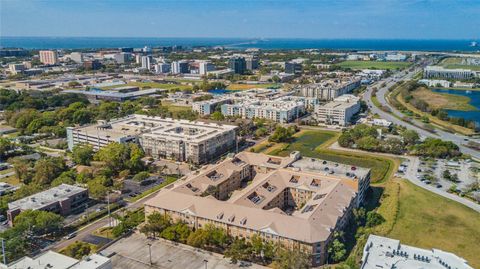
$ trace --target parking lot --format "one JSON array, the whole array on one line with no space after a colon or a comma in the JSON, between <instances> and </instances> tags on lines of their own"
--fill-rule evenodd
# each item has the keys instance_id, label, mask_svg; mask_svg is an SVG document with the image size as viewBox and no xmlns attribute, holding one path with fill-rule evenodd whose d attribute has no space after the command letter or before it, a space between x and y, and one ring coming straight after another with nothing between
<instances>
[{"instance_id":1,"label":"parking lot","mask_svg":"<svg viewBox=\"0 0 480 269\"><path fill-rule=\"evenodd\" d=\"M159 268L166 269L198 269L213 268L220 269L243 268L250 268L254 269L267 268L262 266L250 263L240 264L231 264L229 261L218 254L214 254L187 246L163 240L150 240L141 234L135 233L127 237L122 239L105 249L101 253L107 256L111 256L112 262L114 268L127 269ZM149 255L149 248L148 243L151 243L151 248L152 266L150 266Z\"/></svg>"},{"instance_id":2,"label":"parking lot","mask_svg":"<svg viewBox=\"0 0 480 269\"><path fill-rule=\"evenodd\" d=\"M453 186L462 191L467 190L471 184L479 181L479 174L474 170L479 169L479 164L467 160L455 161L439 159L424 159L413 157L403 162L396 174L401 177L408 177L408 178L421 181L423 184L432 186L440 190L447 191ZM449 172L451 176L450 180L445 178L444 175L445 171Z\"/></svg>"}]
</instances>

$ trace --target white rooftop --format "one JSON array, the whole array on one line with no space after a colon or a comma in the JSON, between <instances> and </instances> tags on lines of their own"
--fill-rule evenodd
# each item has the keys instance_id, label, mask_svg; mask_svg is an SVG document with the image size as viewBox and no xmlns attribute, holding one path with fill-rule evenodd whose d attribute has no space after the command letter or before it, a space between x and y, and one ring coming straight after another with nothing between
<instances>
[{"instance_id":1,"label":"white rooftop","mask_svg":"<svg viewBox=\"0 0 480 269\"><path fill-rule=\"evenodd\" d=\"M75 194L85 191L86 189L81 187L65 184L60 185L49 189L21 199L8 203L9 210L19 208L23 210L44 208L47 205L59 201L61 201Z\"/></svg>"},{"instance_id":2,"label":"white rooftop","mask_svg":"<svg viewBox=\"0 0 480 269\"><path fill-rule=\"evenodd\" d=\"M364 249L361 269L436 269L473 269L473 267L469 266L466 260L451 253L436 249L424 249L406 245L402 245L399 240L392 239L375 235L370 235Z\"/></svg>"},{"instance_id":3,"label":"white rooftop","mask_svg":"<svg viewBox=\"0 0 480 269\"><path fill-rule=\"evenodd\" d=\"M110 266L112 265L108 266L111 262L109 258L97 254L93 254L82 259L83 260L78 260L62 254L50 250L42 253L34 258L26 256L7 266L1 265L0 268L15 269L82 269L113 268Z\"/></svg>"}]
</instances>

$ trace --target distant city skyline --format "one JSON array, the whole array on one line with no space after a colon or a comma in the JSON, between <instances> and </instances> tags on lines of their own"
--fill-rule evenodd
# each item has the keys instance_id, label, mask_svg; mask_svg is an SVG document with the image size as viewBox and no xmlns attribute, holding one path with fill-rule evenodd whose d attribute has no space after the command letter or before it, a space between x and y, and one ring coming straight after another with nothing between
<instances>
[{"instance_id":1,"label":"distant city skyline","mask_svg":"<svg viewBox=\"0 0 480 269\"><path fill-rule=\"evenodd\" d=\"M383 0L293 1L280 0L274 1L223 1L217 0L179 1L127 0L123 1L103 0L96 1L62 0L55 1L27 0L6 0L1 2L0 15L0 36L4 36L121 37L232 37L251 38L255 37L274 38L311 38L420 39L480 39L480 1L468 0Z\"/></svg>"}]
</instances>

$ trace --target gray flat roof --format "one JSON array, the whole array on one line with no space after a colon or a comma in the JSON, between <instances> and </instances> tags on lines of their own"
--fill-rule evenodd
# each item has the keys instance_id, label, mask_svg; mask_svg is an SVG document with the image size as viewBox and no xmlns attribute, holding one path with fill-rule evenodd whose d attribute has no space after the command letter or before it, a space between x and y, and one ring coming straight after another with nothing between
<instances>
[{"instance_id":1,"label":"gray flat roof","mask_svg":"<svg viewBox=\"0 0 480 269\"><path fill-rule=\"evenodd\" d=\"M64 200L73 195L85 191L86 189L81 187L65 184L60 185L49 189L21 199L8 203L9 210L17 209L26 210L30 209L34 210L42 208L46 206L55 202Z\"/></svg>"}]
</instances>

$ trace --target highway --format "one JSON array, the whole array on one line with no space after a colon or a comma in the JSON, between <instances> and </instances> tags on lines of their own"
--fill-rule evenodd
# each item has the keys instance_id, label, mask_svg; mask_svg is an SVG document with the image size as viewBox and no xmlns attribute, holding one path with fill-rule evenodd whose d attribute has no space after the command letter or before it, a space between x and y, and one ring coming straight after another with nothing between
<instances>
[{"instance_id":1,"label":"highway","mask_svg":"<svg viewBox=\"0 0 480 269\"><path fill-rule=\"evenodd\" d=\"M406 73L406 71L402 71L394 74L388 78L383 79L369 86L364 94L363 98L369 107L372 113L377 114L382 118L415 131L421 136L426 137L440 138L440 139L453 142L458 145L462 153L470 155L480 161L480 152L465 146L466 139L473 140L478 142L478 138L476 140L466 136L458 134L454 134L437 129L435 134L418 127L424 124L412 118L412 122L416 125L400 120L405 116L394 107L389 104L385 98L386 93L388 93L388 89L394 85L398 81L406 81L412 79L417 73L422 71L424 64L416 67L414 71ZM392 114L386 112L373 104L372 99L372 91L375 86L377 90L376 96L381 105L389 108ZM387 84L383 87L382 87L383 83Z\"/></svg>"}]
</instances>

